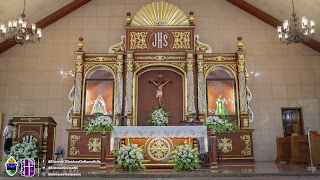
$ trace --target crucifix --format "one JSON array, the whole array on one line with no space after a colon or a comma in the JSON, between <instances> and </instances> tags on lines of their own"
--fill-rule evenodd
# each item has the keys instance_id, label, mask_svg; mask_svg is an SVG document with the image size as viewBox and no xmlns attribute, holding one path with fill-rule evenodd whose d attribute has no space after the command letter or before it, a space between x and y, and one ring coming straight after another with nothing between
<instances>
[{"instance_id":1,"label":"crucifix","mask_svg":"<svg viewBox=\"0 0 320 180\"><path fill-rule=\"evenodd\" d=\"M161 73L159 73L158 76L159 81L157 82L156 82L153 80L148 81L151 83L151 82L157 87L156 94L156 98L157 98L159 103L159 107L163 106L162 105L163 89L164 86L170 82L171 84L171 80L167 80L166 82L162 82L163 74Z\"/></svg>"}]
</instances>

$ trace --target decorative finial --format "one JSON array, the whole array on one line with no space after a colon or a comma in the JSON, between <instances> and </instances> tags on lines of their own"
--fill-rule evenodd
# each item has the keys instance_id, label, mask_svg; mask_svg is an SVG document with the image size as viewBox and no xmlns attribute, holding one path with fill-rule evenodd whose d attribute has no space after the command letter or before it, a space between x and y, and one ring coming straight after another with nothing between
<instances>
[{"instance_id":1,"label":"decorative finial","mask_svg":"<svg viewBox=\"0 0 320 180\"><path fill-rule=\"evenodd\" d=\"M130 24L132 20L130 16L132 15L130 14L132 13L128 12L125 14L127 15L126 20L126 24L127 22L126 26L130 26Z\"/></svg>"},{"instance_id":2,"label":"decorative finial","mask_svg":"<svg viewBox=\"0 0 320 180\"><path fill-rule=\"evenodd\" d=\"M238 37L237 40L238 40L237 45L238 47L238 51L243 51L242 47L243 47L242 37Z\"/></svg>"},{"instance_id":3,"label":"decorative finial","mask_svg":"<svg viewBox=\"0 0 320 180\"><path fill-rule=\"evenodd\" d=\"M82 51L83 46L84 48L84 44L83 41L82 43L83 39L81 36L79 39L80 43L79 41L78 46L79 50L77 51Z\"/></svg>"},{"instance_id":4,"label":"decorative finial","mask_svg":"<svg viewBox=\"0 0 320 180\"><path fill-rule=\"evenodd\" d=\"M195 19L193 15L194 13L195 12L191 11L189 13L190 16L189 17L190 26L194 26L195 25L194 22Z\"/></svg>"}]
</instances>

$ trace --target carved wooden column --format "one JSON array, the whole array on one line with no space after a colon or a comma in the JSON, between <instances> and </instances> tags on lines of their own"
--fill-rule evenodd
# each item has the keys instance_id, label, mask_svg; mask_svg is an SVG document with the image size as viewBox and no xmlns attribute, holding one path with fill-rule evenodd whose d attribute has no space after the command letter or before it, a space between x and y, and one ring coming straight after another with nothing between
<instances>
[{"instance_id":1,"label":"carved wooden column","mask_svg":"<svg viewBox=\"0 0 320 180\"><path fill-rule=\"evenodd\" d=\"M99 169L101 170L105 170L107 169L106 162L105 154L106 152L106 129L104 126L101 133L101 148L100 161L101 161Z\"/></svg>"},{"instance_id":2,"label":"carved wooden column","mask_svg":"<svg viewBox=\"0 0 320 180\"><path fill-rule=\"evenodd\" d=\"M209 138L210 144L209 148L210 156L210 160L211 166L212 168L216 168L217 164L218 166L217 151L217 138L216 134L214 134L210 131L208 131L208 136L210 139Z\"/></svg>"},{"instance_id":3,"label":"carved wooden column","mask_svg":"<svg viewBox=\"0 0 320 180\"><path fill-rule=\"evenodd\" d=\"M42 145L43 143L42 147L43 159L47 159L46 158L48 143L48 123L45 123L44 126L43 134L43 138L42 141L43 139Z\"/></svg>"},{"instance_id":4,"label":"carved wooden column","mask_svg":"<svg viewBox=\"0 0 320 180\"><path fill-rule=\"evenodd\" d=\"M124 52L116 52L117 58L116 62L117 64L117 71L115 87L115 120L114 124L117 126L120 125L121 116L122 112L123 96L123 60L123 56Z\"/></svg>"},{"instance_id":5,"label":"carved wooden column","mask_svg":"<svg viewBox=\"0 0 320 180\"><path fill-rule=\"evenodd\" d=\"M240 124L242 129L250 129L249 117L248 110L247 92L246 83L246 75L245 60L245 56L246 52L242 50L243 45L242 41L242 37L238 37L238 44L237 42L238 50L236 51L237 57L238 76L239 88L239 101L240 107Z\"/></svg>"},{"instance_id":6,"label":"carved wooden column","mask_svg":"<svg viewBox=\"0 0 320 180\"><path fill-rule=\"evenodd\" d=\"M75 51L76 58L75 63L76 70L75 74L74 89L73 107L72 114L72 123L71 125L73 129L80 129L81 125L81 112L82 108L81 103L82 96L81 98L82 93L83 73L83 66L84 56L85 52L82 49L84 45L82 41L83 41L83 38L79 37L80 42L78 44L79 51Z\"/></svg>"},{"instance_id":7,"label":"carved wooden column","mask_svg":"<svg viewBox=\"0 0 320 180\"><path fill-rule=\"evenodd\" d=\"M186 50L187 57L186 62L187 60L187 105L188 121L191 122L195 121L195 115L196 111L195 108L195 104L194 83L194 65L195 61L194 56L194 51L192 50L188 50L187 52Z\"/></svg>"},{"instance_id":8,"label":"carved wooden column","mask_svg":"<svg viewBox=\"0 0 320 180\"><path fill-rule=\"evenodd\" d=\"M204 122L206 117L205 110L206 112L205 92L205 79L203 71L204 56L204 52L197 52L197 70L198 74L197 79L198 85L197 89L198 99L198 118L200 122Z\"/></svg>"},{"instance_id":9,"label":"carved wooden column","mask_svg":"<svg viewBox=\"0 0 320 180\"><path fill-rule=\"evenodd\" d=\"M129 126L133 125L133 55L134 51L126 51L126 55L127 54L125 62L126 62L126 87L125 108L125 123L128 127Z\"/></svg>"}]
</instances>

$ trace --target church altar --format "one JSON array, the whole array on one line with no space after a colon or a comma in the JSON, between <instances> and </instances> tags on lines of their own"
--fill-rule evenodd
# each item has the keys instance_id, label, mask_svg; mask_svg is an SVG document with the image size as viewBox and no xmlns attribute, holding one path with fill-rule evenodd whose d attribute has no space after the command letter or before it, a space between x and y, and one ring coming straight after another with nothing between
<instances>
[{"instance_id":1,"label":"church altar","mask_svg":"<svg viewBox=\"0 0 320 180\"><path fill-rule=\"evenodd\" d=\"M85 39L79 37L78 50L74 52L75 56L75 72L74 83L69 95L71 106L66 117L72 128L68 129L68 159L101 159L103 163L114 161L115 157L112 153L114 149L114 142L117 136L121 144L126 144L130 140L139 146L144 145L151 165L167 165L168 158L165 154L174 149L174 144L181 145L185 140L198 148L198 139L203 138L211 158L209 164L217 165L217 151L221 152L224 160L231 161L253 161L252 130L250 126L254 119L254 115L250 107L252 96L246 82L245 51L244 52L242 38L238 36L236 44L237 48L234 53L217 53L208 45L200 41L200 36L195 34L195 21L194 12L190 12L188 16L179 8L167 2L154 2L147 5L136 13L133 17L128 12L124 26L126 33L122 36L120 42L111 46L108 53L87 53L83 50ZM235 124L241 128L234 133L225 133L217 134L207 130L202 124L210 116L221 116L226 115ZM89 118L93 118L96 114L108 116L113 120L115 130L102 135L99 131L88 135L82 126ZM151 126L149 121L151 109L155 107L163 107L170 115L168 126L160 127ZM155 16L145 13L143 9L152 9L157 6L154 10ZM165 153L156 153L163 150L163 147L167 148Z\"/></svg>"},{"instance_id":2,"label":"church altar","mask_svg":"<svg viewBox=\"0 0 320 180\"><path fill-rule=\"evenodd\" d=\"M203 153L208 152L208 148L207 139L207 126L115 126L113 131L111 131L110 151L117 150L119 149L119 144L117 140L120 138L126 140L122 143L126 145L128 141L131 141L139 146L143 145L146 153L145 160L147 161L146 165L160 166L160 161L162 165L169 165L168 159L171 152L174 151L174 145L181 144L185 141L188 143L192 144L193 148L199 148ZM202 138L202 143L198 143L197 139ZM112 145L115 144L115 146Z\"/></svg>"}]
</instances>

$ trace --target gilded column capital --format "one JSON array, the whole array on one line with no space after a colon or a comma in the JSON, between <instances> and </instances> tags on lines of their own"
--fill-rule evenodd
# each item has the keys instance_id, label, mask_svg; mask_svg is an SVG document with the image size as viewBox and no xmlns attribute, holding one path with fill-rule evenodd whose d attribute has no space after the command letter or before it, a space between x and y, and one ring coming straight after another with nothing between
<instances>
[{"instance_id":1,"label":"gilded column capital","mask_svg":"<svg viewBox=\"0 0 320 180\"><path fill-rule=\"evenodd\" d=\"M203 64L204 60L197 60L197 65L198 71L199 73L203 73Z\"/></svg>"},{"instance_id":2,"label":"gilded column capital","mask_svg":"<svg viewBox=\"0 0 320 180\"><path fill-rule=\"evenodd\" d=\"M117 73L119 73L123 72L123 60L118 60L116 61L117 67Z\"/></svg>"},{"instance_id":3,"label":"gilded column capital","mask_svg":"<svg viewBox=\"0 0 320 180\"><path fill-rule=\"evenodd\" d=\"M115 55L116 53L117 60L123 60L123 54L125 53L121 52L116 52Z\"/></svg>"},{"instance_id":4,"label":"gilded column capital","mask_svg":"<svg viewBox=\"0 0 320 180\"><path fill-rule=\"evenodd\" d=\"M76 66L76 73L82 73L83 71L83 60L76 60L75 64Z\"/></svg>"},{"instance_id":5,"label":"gilded column capital","mask_svg":"<svg viewBox=\"0 0 320 180\"><path fill-rule=\"evenodd\" d=\"M187 57L186 62L187 60L187 70L189 71L193 71L193 67L195 59L194 61L194 51L192 50L187 50L186 53Z\"/></svg>"},{"instance_id":6,"label":"gilded column capital","mask_svg":"<svg viewBox=\"0 0 320 180\"><path fill-rule=\"evenodd\" d=\"M237 51L236 54L237 52L238 61L237 59L238 72L245 72L245 61L246 63L245 56L246 52L244 51Z\"/></svg>"},{"instance_id":7,"label":"gilded column capital","mask_svg":"<svg viewBox=\"0 0 320 180\"><path fill-rule=\"evenodd\" d=\"M194 60L192 59L187 59L187 70L189 71L193 71Z\"/></svg>"},{"instance_id":8,"label":"gilded column capital","mask_svg":"<svg viewBox=\"0 0 320 180\"><path fill-rule=\"evenodd\" d=\"M133 50L129 50L127 51L126 52L126 59L133 59L134 50L133 52Z\"/></svg>"},{"instance_id":9,"label":"gilded column capital","mask_svg":"<svg viewBox=\"0 0 320 180\"><path fill-rule=\"evenodd\" d=\"M127 71L133 71L133 61L134 51L126 51L126 61Z\"/></svg>"},{"instance_id":10,"label":"gilded column capital","mask_svg":"<svg viewBox=\"0 0 320 180\"><path fill-rule=\"evenodd\" d=\"M133 60L131 59L127 59L126 61L127 71L131 71L132 73L133 69Z\"/></svg>"},{"instance_id":11,"label":"gilded column capital","mask_svg":"<svg viewBox=\"0 0 320 180\"><path fill-rule=\"evenodd\" d=\"M245 72L245 60L238 60L237 63L238 68L238 72Z\"/></svg>"},{"instance_id":12,"label":"gilded column capital","mask_svg":"<svg viewBox=\"0 0 320 180\"><path fill-rule=\"evenodd\" d=\"M204 52L197 52L197 60L203 60L204 58Z\"/></svg>"}]
</instances>

